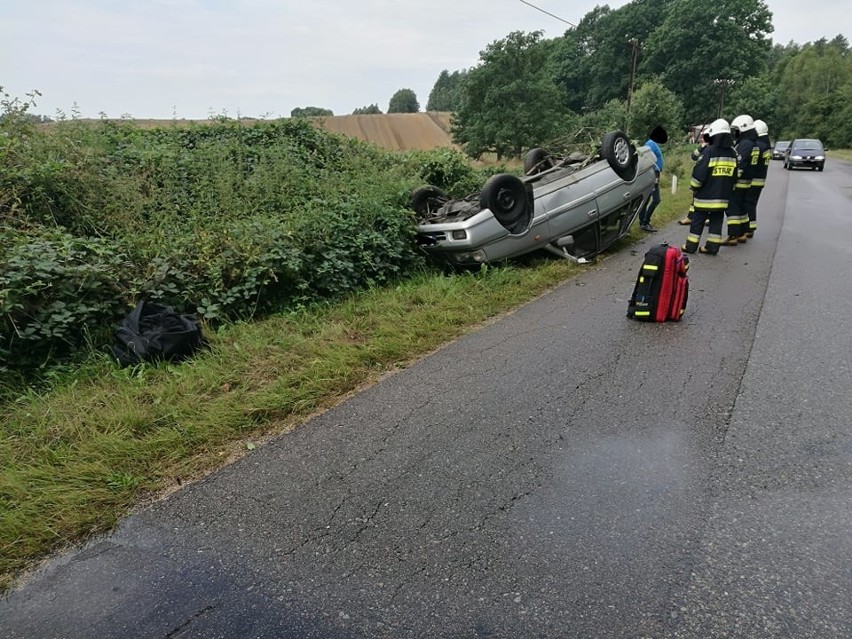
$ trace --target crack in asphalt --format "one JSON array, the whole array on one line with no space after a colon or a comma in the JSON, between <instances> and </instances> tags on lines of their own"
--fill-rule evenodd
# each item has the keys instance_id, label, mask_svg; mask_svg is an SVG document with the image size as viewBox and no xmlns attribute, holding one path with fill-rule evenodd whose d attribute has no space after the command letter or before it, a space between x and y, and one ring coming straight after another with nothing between
<instances>
[{"instance_id":1,"label":"crack in asphalt","mask_svg":"<svg viewBox=\"0 0 852 639\"><path fill-rule=\"evenodd\" d=\"M194 614L171 631L164 635L164 639L178 639L182 634L183 636L185 630L200 617L215 609L217 606L209 605L194 613Z\"/></svg>"}]
</instances>

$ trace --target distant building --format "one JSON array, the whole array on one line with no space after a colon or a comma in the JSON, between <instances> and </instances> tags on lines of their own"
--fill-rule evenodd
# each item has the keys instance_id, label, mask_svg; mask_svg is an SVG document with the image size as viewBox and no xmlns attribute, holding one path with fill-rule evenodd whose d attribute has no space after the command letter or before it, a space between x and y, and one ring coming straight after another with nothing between
<instances>
[{"instance_id":1,"label":"distant building","mask_svg":"<svg viewBox=\"0 0 852 639\"><path fill-rule=\"evenodd\" d=\"M701 134L709 127L709 123L705 124L700 124L691 126L688 137L688 143L698 143L701 138Z\"/></svg>"}]
</instances>

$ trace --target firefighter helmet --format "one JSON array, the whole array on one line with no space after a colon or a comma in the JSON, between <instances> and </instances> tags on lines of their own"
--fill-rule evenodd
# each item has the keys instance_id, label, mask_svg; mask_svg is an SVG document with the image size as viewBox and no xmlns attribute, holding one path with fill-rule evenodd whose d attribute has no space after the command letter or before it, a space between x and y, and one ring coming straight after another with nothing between
<instances>
[{"instance_id":1,"label":"firefighter helmet","mask_svg":"<svg viewBox=\"0 0 852 639\"><path fill-rule=\"evenodd\" d=\"M758 136L765 136L769 134L768 125L762 120L759 119L754 121L754 125Z\"/></svg>"},{"instance_id":2,"label":"firefighter helmet","mask_svg":"<svg viewBox=\"0 0 852 639\"><path fill-rule=\"evenodd\" d=\"M755 123L751 116L747 115L740 115L735 118L731 123L731 128L737 130L742 133L751 130L755 128Z\"/></svg>"},{"instance_id":3,"label":"firefighter helmet","mask_svg":"<svg viewBox=\"0 0 852 639\"><path fill-rule=\"evenodd\" d=\"M724 119L720 118L711 123L707 128L706 132L711 138L718 134L724 133L731 134L731 128L728 122Z\"/></svg>"}]
</instances>

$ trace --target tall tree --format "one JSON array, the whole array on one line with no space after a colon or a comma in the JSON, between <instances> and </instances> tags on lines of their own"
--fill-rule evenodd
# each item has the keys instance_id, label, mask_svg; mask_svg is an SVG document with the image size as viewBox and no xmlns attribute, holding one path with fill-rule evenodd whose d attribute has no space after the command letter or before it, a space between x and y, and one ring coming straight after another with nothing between
<instances>
[{"instance_id":1,"label":"tall tree","mask_svg":"<svg viewBox=\"0 0 852 639\"><path fill-rule=\"evenodd\" d=\"M848 123L852 116L852 107L848 98L852 93L852 59L847 40L841 36L828 42L824 39L806 45L788 61L778 79L779 93L785 99L779 100L778 115L786 137L818 137L833 146L850 144L851 139Z\"/></svg>"},{"instance_id":2,"label":"tall tree","mask_svg":"<svg viewBox=\"0 0 852 639\"><path fill-rule=\"evenodd\" d=\"M554 56L555 78L565 90L569 108L578 112L597 109L613 99L626 99L634 74L634 65L643 58L647 35L662 25L667 6L675 0L645 0L641 2L631 2L616 10L610 9L607 5L599 6L587 13L576 27L566 32L563 38L557 40Z\"/></svg>"},{"instance_id":3,"label":"tall tree","mask_svg":"<svg viewBox=\"0 0 852 639\"><path fill-rule=\"evenodd\" d=\"M772 32L771 13L763 0L718 0L711 4L703 0L681 0L668 4L662 26L649 35L646 47L647 54L640 63L640 71L649 74L659 73L664 85L681 96L686 107L687 117L693 122L702 122L716 117L719 89L725 86L714 83L718 79L732 80L736 83L761 74L766 68L771 45L768 35Z\"/></svg>"},{"instance_id":4,"label":"tall tree","mask_svg":"<svg viewBox=\"0 0 852 639\"><path fill-rule=\"evenodd\" d=\"M734 117L739 114L750 114L753 118L764 120L768 125L774 138L777 131L777 112L778 106L781 101L781 93L771 73L766 72L758 76L748 78L732 87L730 99L726 102L728 117Z\"/></svg>"},{"instance_id":5,"label":"tall tree","mask_svg":"<svg viewBox=\"0 0 852 639\"><path fill-rule=\"evenodd\" d=\"M387 113L415 113L420 111L420 105L414 91L410 89L405 88L397 91L390 99Z\"/></svg>"},{"instance_id":6,"label":"tall tree","mask_svg":"<svg viewBox=\"0 0 852 639\"><path fill-rule=\"evenodd\" d=\"M643 83L634 93L629 116L629 132L632 137L644 141L657 125L662 125L670 134L671 141L676 141L675 132L685 131L687 127L684 121L684 112L683 103L677 95L655 80Z\"/></svg>"},{"instance_id":7,"label":"tall tree","mask_svg":"<svg viewBox=\"0 0 852 639\"><path fill-rule=\"evenodd\" d=\"M427 111L433 111L456 112L460 107L462 102L463 86L468 72L464 70L451 73L444 69L439 76L429 96L426 108Z\"/></svg>"},{"instance_id":8,"label":"tall tree","mask_svg":"<svg viewBox=\"0 0 852 639\"><path fill-rule=\"evenodd\" d=\"M569 114L564 105L563 93L555 83L550 72L549 60L553 42L543 40L541 31L526 33L518 31L488 45L481 53L479 65L468 72L461 106L453 119L452 130L455 141L464 147L469 156L477 157L486 152L495 152L499 158L507 155L519 157L523 149L542 144L558 132Z\"/></svg>"}]
</instances>

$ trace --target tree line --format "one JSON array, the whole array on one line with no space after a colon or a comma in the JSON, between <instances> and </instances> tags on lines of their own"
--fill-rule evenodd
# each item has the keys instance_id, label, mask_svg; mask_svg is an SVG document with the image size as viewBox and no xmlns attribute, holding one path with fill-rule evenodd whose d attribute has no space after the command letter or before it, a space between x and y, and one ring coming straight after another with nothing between
<instances>
[{"instance_id":1,"label":"tree line","mask_svg":"<svg viewBox=\"0 0 852 639\"><path fill-rule=\"evenodd\" d=\"M454 112L453 137L473 158L488 152L503 156L517 156L524 150L577 128L625 128L633 138L643 138L656 123L687 135L688 128L721 117L731 119L742 112L767 121L772 138L818 137L831 147L852 147L852 85L852 58L848 40L842 35L802 45L792 42L785 45L772 43L772 14L764 0L720 0L710 5L703 0L637 0L617 9L599 5L560 37L545 40L541 32L514 32L486 46L476 67L440 74L430 94L426 110Z\"/></svg>"},{"instance_id":2,"label":"tree line","mask_svg":"<svg viewBox=\"0 0 852 639\"><path fill-rule=\"evenodd\" d=\"M420 105L414 91L408 88L404 88L395 92L390 99L387 113L417 113L420 109ZM291 117L304 117L333 116L334 114L332 110L319 107L297 107L291 111ZM368 106L357 108L352 112L352 115L360 115L383 114L377 103L373 103Z\"/></svg>"}]
</instances>

